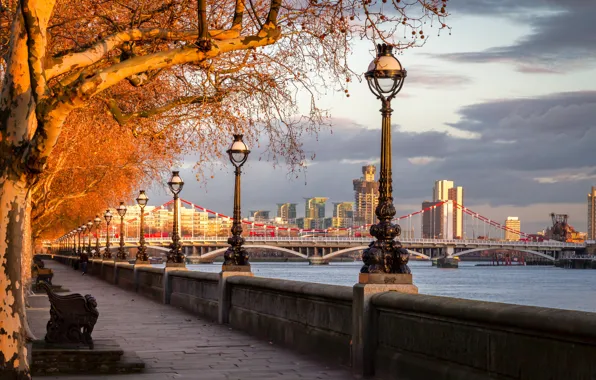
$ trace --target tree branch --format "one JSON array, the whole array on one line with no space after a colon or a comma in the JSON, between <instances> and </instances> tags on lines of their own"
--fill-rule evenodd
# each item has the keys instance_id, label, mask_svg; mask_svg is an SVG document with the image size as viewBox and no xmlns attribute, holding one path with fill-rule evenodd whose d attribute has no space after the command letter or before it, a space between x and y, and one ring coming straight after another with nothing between
<instances>
[{"instance_id":1,"label":"tree branch","mask_svg":"<svg viewBox=\"0 0 596 380\"><path fill-rule=\"evenodd\" d=\"M223 99L223 94L219 93L211 97L203 96L192 96L182 97L177 99L162 106L153 108L148 110L141 111L124 114L114 99L110 99L107 105L115 120L123 127L130 119L137 118L149 118L166 112L174 108L182 105L214 103L219 102Z\"/></svg>"},{"instance_id":2,"label":"tree branch","mask_svg":"<svg viewBox=\"0 0 596 380\"><path fill-rule=\"evenodd\" d=\"M46 71L46 77L48 80L73 70L89 66L103 59L110 51L121 46L126 42L146 40L160 40L192 41L196 40L198 35L197 31L176 31L155 28L157 29L133 29L116 33L94 44L84 51L71 53L58 57L54 57L48 63ZM209 34L211 38L218 40L236 38L240 35L238 30L210 30Z\"/></svg>"}]
</instances>

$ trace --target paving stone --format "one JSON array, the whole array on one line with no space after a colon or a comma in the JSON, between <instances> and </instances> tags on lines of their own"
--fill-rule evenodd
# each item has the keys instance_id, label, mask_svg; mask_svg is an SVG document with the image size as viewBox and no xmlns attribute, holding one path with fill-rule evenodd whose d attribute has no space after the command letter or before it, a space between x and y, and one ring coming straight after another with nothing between
<instances>
[{"instance_id":1,"label":"paving stone","mask_svg":"<svg viewBox=\"0 0 596 380\"><path fill-rule=\"evenodd\" d=\"M345 380L353 378L349 368L329 363L321 363L315 358L303 355L258 339L236 330L201 319L180 309L158 303L132 292L124 290L91 276L83 276L69 267L52 261L46 261L46 266L54 270L54 282L77 293L91 294L97 299L100 316L93 333L94 339L115 339L125 351L133 351L146 363L146 369L142 374L114 375L108 379L123 380L164 380L168 379L235 380L267 379L277 380L308 379ZM45 326L49 318L49 304L42 299L43 295L35 295L34 308L28 309L28 316L33 333L41 340L45 334ZM96 376L47 376L43 379L78 380L100 379Z\"/></svg>"}]
</instances>

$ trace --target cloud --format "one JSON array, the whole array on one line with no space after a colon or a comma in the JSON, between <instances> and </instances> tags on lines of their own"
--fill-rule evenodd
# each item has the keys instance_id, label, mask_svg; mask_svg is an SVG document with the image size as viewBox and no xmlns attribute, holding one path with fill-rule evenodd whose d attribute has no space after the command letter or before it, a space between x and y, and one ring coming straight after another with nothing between
<instances>
[{"instance_id":1,"label":"cloud","mask_svg":"<svg viewBox=\"0 0 596 380\"><path fill-rule=\"evenodd\" d=\"M516 0L488 1L465 0L454 2L452 13L466 13L492 17L503 17L529 26L532 32L512 45L496 47L476 52L463 52L438 55L442 58L456 62L473 63L507 63L515 65L519 71L527 73L559 73L581 68L591 68L596 60L596 2L589 0Z\"/></svg>"},{"instance_id":2,"label":"cloud","mask_svg":"<svg viewBox=\"0 0 596 380\"><path fill-rule=\"evenodd\" d=\"M497 210L506 206L510 210L531 208L535 219L542 212L531 205L539 204L582 205L569 209L573 224L580 229L585 229L585 199L590 187L596 182L596 91L587 92L560 93L542 97L499 100L470 105L459 109L460 120L449 125L454 130L474 133L478 138L466 139L445 132L431 131L419 132L405 131L395 124L392 131L394 197L400 215L417 210L410 205L420 205L423 200L431 198L434 181L438 179L448 179L465 188L465 205L495 219L486 208ZM298 214L303 214L303 197L320 196L329 197L329 203L354 200L352 180L362 176L361 167L378 160L380 147L380 129L370 129L345 119L333 119L333 131L323 130L316 136L308 136L303 140L305 149L316 153L315 164L290 179L284 167L272 168L271 163L258 160L257 148L244 168L242 178L242 194L243 210L262 209L274 211L276 203L289 202L298 203ZM215 170L214 177L202 185L190 180L193 174L183 172L186 183L182 197L201 205L228 214L232 212L233 172L229 165L222 165ZM548 212L567 212L562 206L556 210L545 210L541 229L548 225ZM169 200L156 196L149 196L156 202ZM538 229L539 224L529 225L531 231ZM393 120L399 122L399 114L395 114ZM518 216L525 218L521 210ZM480 204L484 209L476 210ZM574 214L576 209L583 212Z\"/></svg>"},{"instance_id":3,"label":"cloud","mask_svg":"<svg viewBox=\"0 0 596 380\"><path fill-rule=\"evenodd\" d=\"M453 88L459 88L470 84L472 81L470 77L460 75L452 73L439 71L423 66L418 66L415 71L408 72L407 80L409 84L416 84L420 87L431 89L441 89L445 87Z\"/></svg>"}]
</instances>

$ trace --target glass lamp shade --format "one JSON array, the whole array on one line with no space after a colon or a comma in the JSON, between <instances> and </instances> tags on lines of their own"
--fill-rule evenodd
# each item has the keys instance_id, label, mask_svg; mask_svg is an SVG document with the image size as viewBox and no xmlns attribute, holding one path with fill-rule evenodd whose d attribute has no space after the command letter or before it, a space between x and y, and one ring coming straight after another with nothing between
<instances>
[{"instance_id":1,"label":"glass lamp shade","mask_svg":"<svg viewBox=\"0 0 596 380\"><path fill-rule=\"evenodd\" d=\"M140 193L136 200L139 206L144 207L146 206L148 202L148 198L146 194L145 195L145 190L140 190Z\"/></svg>"},{"instance_id":2,"label":"glass lamp shade","mask_svg":"<svg viewBox=\"0 0 596 380\"><path fill-rule=\"evenodd\" d=\"M99 215L96 215L95 219L94 217L94 221L96 228L99 227L100 223L101 223L101 219L100 219Z\"/></svg>"},{"instance_id":3,"label":"glass lamp shade","mask_svg":"<svg viewBox=\"0 0 596 380\"><path fill-rule=\"evenodd\" d=\"M377 47L377 57L371 62L365 75L370 89L377 97L388 98L392 98L401 90L404 80L407 75L407 71L403 68L400 62L392 53L393 47L385 44L379 44Z\"/></svg>"},{"instance_id":4,"label":"glass lamp shade","mask_svg":"<svg viewBox=\"0 0 596 380\"><path fill-rule=\"evenodd\" d=\"M86 227L90 230L93 225L93 221L91 220L89 220L86 225L88 226Z\"/></svg>"},{"instance_id":5,"label":"glass lamp shade","mask_svg":"<svg viewBox=\"0 0 596 380\"><path fill-rule=\"evenodd\" d=\"M245 163L250 152L250 151L246 145L242 140L243 136L242 134L236 134L232 136L235 138L227 152L229 154L230 160L236 167L240 166Z\"/></svg>"},{"instance_id":6,"label":"glass lamp shade","mask_svg":"<svg viewBox=\"0 0 596 380\"><path fill-rule=\"evenodd\" d=\"M87 226L84 224L80 227L80 231L83 232L86 230Z\"/></svg>"},{"instance_id":7,"label":"glass lamp shade","mask_svg":"<svg viewBox=\"0 0 596 380\"><path fill-rule=\"evenodd\" d=\"M124 217L127 211L127 209L125 205L124 206L124 202L120 202L120 204L117 208L117 212L119 216Z\"/></svg>"},{"instance_id":8,"label":"glass lamp shade","mask_svg":"<svg viewBox=\"0 0 596 380\"><path fill-rule=\"evenodd\" d=\"M113 216L108 208L104 214L104 218L107 224L109 224L111 221L113 217Z\"/></svg>"},{"instance_id":9,"label":"glass lamp shade","mask_svg":"<svg viewBox=\"0 0 596 380\"><path fill-rule=\"evenodd\" d=\"M179 175L179 171L172 171L172 176L169 182L168 183L170 190L174 195L178 194L182 190L184 183L182 179Z\"/></svg>"}]
</instances>

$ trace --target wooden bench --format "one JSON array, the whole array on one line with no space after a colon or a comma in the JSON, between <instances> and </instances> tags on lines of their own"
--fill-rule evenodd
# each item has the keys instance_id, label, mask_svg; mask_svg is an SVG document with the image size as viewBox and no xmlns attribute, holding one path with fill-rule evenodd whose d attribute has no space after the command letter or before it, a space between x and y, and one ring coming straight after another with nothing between
<instances>
[{"instance_id":1,"label":"wooden bench","mask_svg":"<svg viewBox=\"0 0 596 380\"><path fill-rule=\"evenodd\" d=\"M48 268L44 268L43 261L34 259L34 262L32 266L32 277L36 278L35 285L37 285L41 282L45 282L51 285L52 283L53 273L52 269Z\"/></svg>"}]
</instances>

